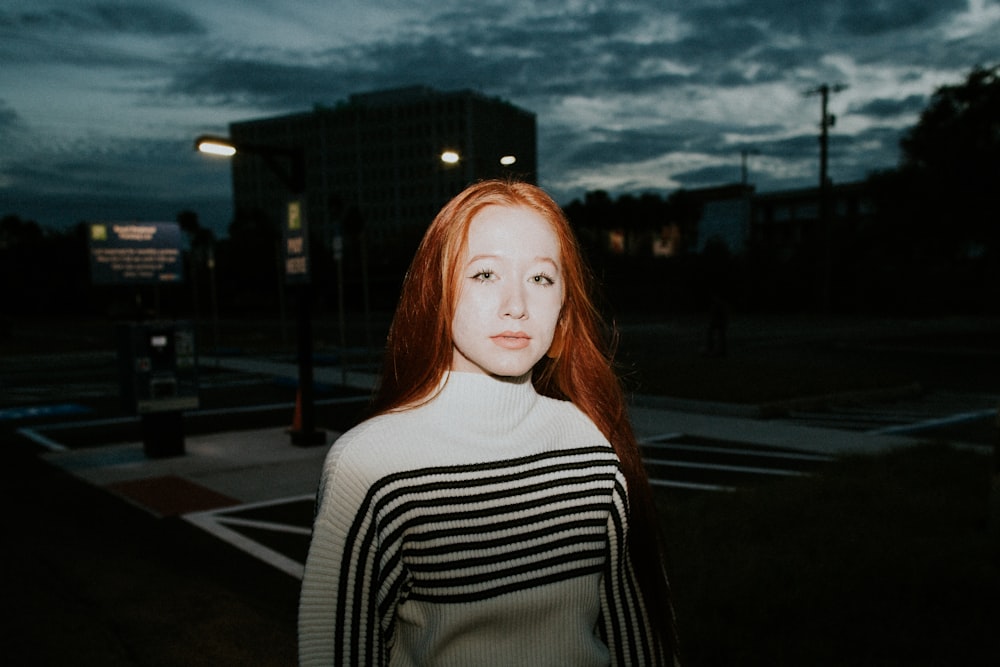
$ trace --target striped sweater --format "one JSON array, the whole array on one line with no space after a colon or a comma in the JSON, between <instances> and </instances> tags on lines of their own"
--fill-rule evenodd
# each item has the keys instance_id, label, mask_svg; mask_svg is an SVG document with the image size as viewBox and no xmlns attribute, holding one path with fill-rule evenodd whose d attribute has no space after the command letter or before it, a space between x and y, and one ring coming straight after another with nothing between
<instances>
[{"instance_id":1,"label":"striped sweater","mask_svg":"<svg viewBox=\"0 0 1000 667\"><path fill-rule=\"evenodd\" d=\"M450 373L439 395L423 406L370 419L341 436L328 453L321 478L313 534L302 585L299 615L300 665L478 665L650 665L658 661L627 553L627 506L625 482L613 449L591 421L570 403L539 396L529 381L512 382L472 373Z\"/></svg>"}]
</instances>

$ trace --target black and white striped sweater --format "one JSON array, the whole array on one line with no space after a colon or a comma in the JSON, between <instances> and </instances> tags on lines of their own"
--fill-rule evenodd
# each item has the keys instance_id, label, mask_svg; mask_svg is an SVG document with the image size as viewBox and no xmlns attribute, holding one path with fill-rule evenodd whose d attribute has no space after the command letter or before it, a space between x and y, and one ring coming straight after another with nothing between
<instances>
[{"instance_id":1,"label":"black and white striped sweater","mask_svg":"<svg viewBox=\"0 0 1000 667\"><path fill-rule=\"evenodd\" d=\"M371 419L339 437L328 455L321 480L313 535L302 586L299 621L300 665L655 665L651 635L627 554L627 506L625 482L608 441L573 404L539 396L529 382L510 382L472 373L450 373L440 394L424 406Z\"/></svg>"}]
</instances>

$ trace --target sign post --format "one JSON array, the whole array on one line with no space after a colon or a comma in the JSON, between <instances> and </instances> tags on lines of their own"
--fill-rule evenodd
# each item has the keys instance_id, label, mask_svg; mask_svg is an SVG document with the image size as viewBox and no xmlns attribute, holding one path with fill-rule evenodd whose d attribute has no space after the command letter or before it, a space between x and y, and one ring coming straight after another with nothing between
<instances>
[{"instance_id":1,"label":"sign post","mask_svg":"<svg viewBox=\"0 0 1000 667\"><path fill-rule=\"evenodd\" d=\"M131 322L117 326L117 339L122 395L128 409L140 417L145 455L151 458L184 455L182 410L198 408L197 364L194 329L188 322ZM182 282L183 278L180 225L168 222L91 223L89 230L89 248L92 283L108 285L156 285Z\"/></svg>"},{"instance_id":2,"label":"sign post","mask_svg":"<svg viewBox=\"0 0 1000 667\"><path fill-rule=\"evenodd\" d=\"M308 226L303 197L290 200L284 227L285 269L285 282L295 288L297 298L298 372L299 384L292 426L289 431L293 445L301 446L325 444L325 432L315 429L314 382L311 319L311 281L309 257Z\"/></svg>"}]
</instances>

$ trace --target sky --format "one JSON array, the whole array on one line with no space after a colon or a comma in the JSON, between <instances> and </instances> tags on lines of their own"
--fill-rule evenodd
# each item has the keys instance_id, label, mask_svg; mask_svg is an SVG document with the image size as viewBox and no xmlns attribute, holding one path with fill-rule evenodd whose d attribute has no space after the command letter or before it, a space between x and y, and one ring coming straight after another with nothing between
<instances>
[{"instance_id":1,"label":"sky","mask_svg":"<svg viewBox=\"0 0 1000 667\"><path fill-rule=\"evenodd\" d=\"M540 183L563 205L595 189L620 194L660 193L740 182L744 157L749 182L762 192L814 186L818 181L821 101L813 92L821 85L844 87L829 97L829 110L837 119L830 131L828 173L833 182L859 181L872 171L898 165L900 135L916 123L937 87L961 83L974 66L1000 62L1000 0L843 0L839 1L741 0L501 0L426 0L347 2L336 0L168 0L148 1L0 0L0 216L14 214L54 230L86 220L173 221L181 210L194 210L203 224L223 236L232 216L230 164L194 152L193 139L201 133L226 133L230 122L287 114L343 101L353 94L417 84L448 91L469 88L510 102L537 114Z\"/></svg>"}]
</instances>

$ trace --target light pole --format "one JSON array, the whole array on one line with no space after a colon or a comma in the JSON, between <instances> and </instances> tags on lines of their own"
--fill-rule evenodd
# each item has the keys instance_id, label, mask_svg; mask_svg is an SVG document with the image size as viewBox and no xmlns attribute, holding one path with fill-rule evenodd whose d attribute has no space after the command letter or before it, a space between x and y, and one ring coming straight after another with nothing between
<instances>
[{"instance_id":1,"label":"light pole","mask_svg":"<svg viewBox=\"0 0 1000 667\"><path fill-rule=\"evenodd\" d=\"M283 182L294 200L289 204L286 222L285 261L285 281L295 284L298 299L297 338L298 379L297 414L290 432L292 443L301 446L325 443L325 433L315 427L313 355L311 313L311 284L308 265L308 234L305 222L305 212L300 199L305 190L305 162L303 149L236 142L227 137L203 135L195 140L195 149L201 152L230 158L240 152L260 156L267 165Z\"/></svg>"}]
</instances>

